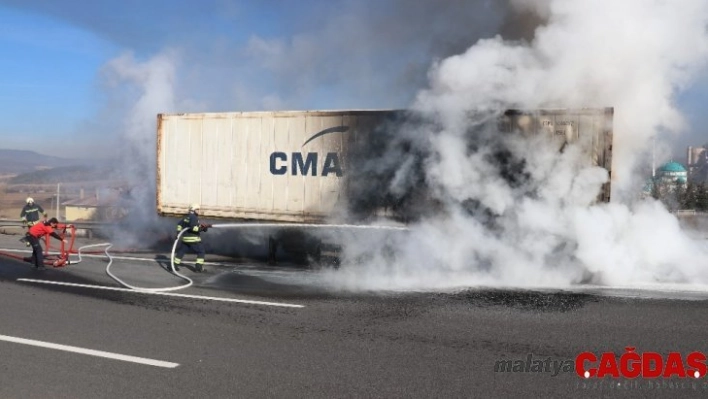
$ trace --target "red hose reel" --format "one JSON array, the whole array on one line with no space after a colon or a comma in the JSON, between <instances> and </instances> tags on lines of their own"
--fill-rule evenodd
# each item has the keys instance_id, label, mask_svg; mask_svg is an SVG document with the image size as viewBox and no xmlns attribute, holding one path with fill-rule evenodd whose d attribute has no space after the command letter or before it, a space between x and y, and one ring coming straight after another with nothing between
<instances>
[{"instance_id":1,"label":"red hose reel","mask_svg":"<svg viewBox=\"0 0 708 399\"><path fill-rule=\"evenodd\" d=\"M58 254L49 254L52 242L56 240L48 235L45 238L45 247L44 251L45 259L45 265L50 265L56 268L63 267L70 264L69 255L72 253L77 253L74 247L76 229L74 225L70 224L63 224L59 223L55 231L62 239L59 244ZM68 229L70 238L68 244L63 241L67 235L67 231Z\"/></svg>"}]
</instances>

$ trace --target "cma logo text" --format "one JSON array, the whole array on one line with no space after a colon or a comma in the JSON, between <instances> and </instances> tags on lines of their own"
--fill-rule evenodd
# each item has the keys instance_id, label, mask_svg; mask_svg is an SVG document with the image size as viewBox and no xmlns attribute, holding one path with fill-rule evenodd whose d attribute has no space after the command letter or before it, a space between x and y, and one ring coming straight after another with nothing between
<instances>
[{"instance_id":1,"label":"cma logo text","mask_svg":"<svg viewBox=\"0 0 708 399\"><path fill-rule=\"evenodd\" d=\"M318 176L319 157L317 153L312 152L305 154L298 152L292 152L289 162L288 153L280 152L273 152L270 156L270 172L274 175L286 175L289 170L292 175L304 175ZM338 154L334 152L328 152L324 158L321 170L321 176L327 176L332 173L339 177L343 176L340 160Z\"/></svg>"},{"instance_id":2,"label":"cma logo text","mask_svg":"<svg viewBox=\"0 0 708 399\"><path fill-rule=\"evenodd\" d=\"M269 165L271 174L276 175L283 175L290 174L294 176L298 175L325 176L332 174L338 177L343 176L343 171L339 154L335 152L328 152L322 156L316 152L296 152L288 153L276 151L270 154ZM303 143L303 147L313 140L324 135L332 133L344 133L350 129L346 126L337 126L320 131L315 134Z\"/></svg>"}]
</instances>

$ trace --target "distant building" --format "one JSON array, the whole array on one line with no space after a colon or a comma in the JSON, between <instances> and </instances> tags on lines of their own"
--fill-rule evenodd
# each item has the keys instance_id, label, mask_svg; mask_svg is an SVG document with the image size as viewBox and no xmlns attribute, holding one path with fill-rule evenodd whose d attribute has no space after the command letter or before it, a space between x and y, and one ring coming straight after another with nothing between
<instances>
[{"instance_id":1,"label":"distant building","mask_svg":"<svg viewBox=\"0 0 708 399\"><path fill-rule=\"evenodd\" d=\"M655 177L647 180L643 188L643 196L651 196L654 191L658 189L661 195L674 191L679 188L686 188L688 181L688 170L680 162L670 161L659 168L656 173Z\"/></svg>"},{"instance_id":2,"label":"distant building","mask_svg":"<svg viewBox=\"0 0 708 399\"><path fill-rule=\"evenodd\" d=\"M708 182L708 151L706 146L695 147L690 145L687 150L687 160L686 164L688 172L688 179L692 182Z\"/></svg>"},{"instance_id":3,"label":"distant building","mask_svg":"<svg viewBox=\"0 0 708 399\"><path fill-rule=\"evenodd\" d=\"M656 178L660 180L664 184L682 185L686 185L688 181L688 172L687 168L680 163L673 161L671 161L661 166L658 170Z\"/></svg>"},{"instance_id":4,"label":"distant building","mask_svg":"<svg viewBox=\"0 0 708 399\"><path fill-rule=\"evenodd\" d=\"M70 222L95 220L110 221L120 220L126 213L121 200L121 192L117 190L110 190L99 194L98 190L95 195L63 202L65 213L65 220Z\"/></svg>"}]
</instances>

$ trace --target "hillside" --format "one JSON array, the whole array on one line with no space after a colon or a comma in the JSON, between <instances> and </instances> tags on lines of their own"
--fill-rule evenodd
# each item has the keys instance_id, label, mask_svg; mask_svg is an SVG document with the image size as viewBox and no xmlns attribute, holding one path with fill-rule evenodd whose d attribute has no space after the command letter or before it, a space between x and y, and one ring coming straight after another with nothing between
<instances>
[{"instance_id":1,"label":"hillside","mask_svg":"<svg viewBox=\"0 0 708 399\"><path fill-rule=\"evenodd\" d=\"M120 179L116 172L116 168L106 164L107 165L95 166L81 165L61 167L40 170L19 174L7 180L10 185L37 185L63 183L76 183L81 182L88 185L92 182L105 182L113 180Z\"/></svg>"},{"instance_id":2,"label":"hillside","mask_svg":"<svg viewBox=\"0 0 708 399\"><path fill-rule=\"evenodd\" d=\"M82 161L52 156L43 155L33 151L23 150L0 149L0 175L13 175L59 167L63 167L75 165L81 165Z\"/></svg>"}]
</instances>

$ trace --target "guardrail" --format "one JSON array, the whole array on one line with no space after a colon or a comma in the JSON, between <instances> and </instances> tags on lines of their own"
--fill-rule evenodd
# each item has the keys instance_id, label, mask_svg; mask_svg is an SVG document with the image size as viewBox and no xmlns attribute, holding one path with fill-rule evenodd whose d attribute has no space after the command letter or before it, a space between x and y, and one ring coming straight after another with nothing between
<instances>
[{"instance_id":1,"label":"guardrail","mask_svg":"<svg viewBox=\"0 0 708 399\"><path fill-rule=\"evenodd\" d=\"M86 236L90 238L94 235L94 230L106 228L114 224L115 223L107 222L81 221L72 222L60 221L60 223L74 225L77 230L77 235ZM12 234L4 228L11 228L19 234L21 234L24 225L20 220L14 219L0 219L0 233L5 234ZM83 230L83 235L78 233Z\"/></svg>"},{"instance_id":2,"label":"guardrail","mask_svg":"<svg viewBox=\"0 0 708 399\"><path fill-rule=\"evenodd\" d=\"M703 211L689 210L678 210L671 213L673 213L678 217L687 216L699 216L704 217L708 216L708 212Z\"/></svg>"}]
</instances>

